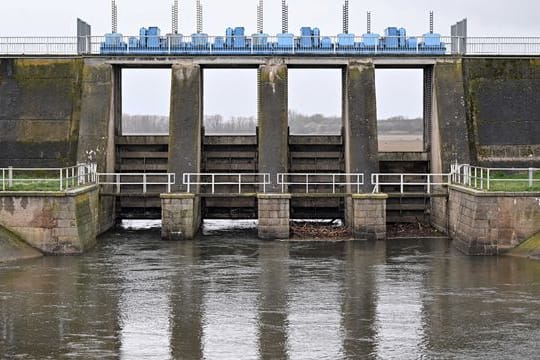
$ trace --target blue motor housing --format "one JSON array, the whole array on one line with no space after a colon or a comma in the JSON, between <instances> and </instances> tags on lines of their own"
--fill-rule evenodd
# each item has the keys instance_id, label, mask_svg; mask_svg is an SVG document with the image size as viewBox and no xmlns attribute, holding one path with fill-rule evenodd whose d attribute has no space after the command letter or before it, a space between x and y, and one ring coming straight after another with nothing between
<instances>
[{"instance_id":1,"label":"blue motor housing","mask_svg":"<svg viewBox=\"0 0 540 360\"><path fill-rule=\"evenodd\" d=\"M380 36L381 35L373 33L369 33L367 34L363 34L362 39L363 37L363 45L366 47L370 48L374 48L379 46L379 42Z\"/></svg>"},{"instance_id":2,"label":"blue motor housing","mask_svg":"<svg viewBox=\"0 0 540 360\"><path fill-rule=\"evenodd\" d=\"M338 34L338 46L339 48L354 47L354 41L355 35L353 34Z\"/></svg>"},{"instance_id":3,"label":"blue motor housing","mask_svg":"<svg viewBox=\"0 0 540 360\"><path fill-rule=\"evenodd\" d=\"M282 48L293 49L294 45L294 34L290 33L280 33L282 34L277 34L277 46L278 48Z\"/></svg>"}]
</instances>

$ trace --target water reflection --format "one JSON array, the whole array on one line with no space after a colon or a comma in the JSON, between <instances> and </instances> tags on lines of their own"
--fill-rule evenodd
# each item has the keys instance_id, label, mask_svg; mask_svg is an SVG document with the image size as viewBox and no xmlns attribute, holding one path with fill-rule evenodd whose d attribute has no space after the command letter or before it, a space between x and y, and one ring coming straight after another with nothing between
<instances>
[{"instance_id":1,"label":"water reflection","mask_svg":"<svg viewBox=\"0 0 540 360\"><path fill-rule=\"evenodd\" d=\"M47 258L0 266L0 352L3 358L29 358L218 359L288 359L429 358L481 358L534 357L540 350L536 340L540 335L540 263L527 260L508 258L469 258L454 252L446 240L428 241L312 243L263 242L228 233L225 237L215 233L197 242L168 243L159 241L159 231L119 231L107 235L97 250L83 257Z\"/></svg>"}]
</instances>

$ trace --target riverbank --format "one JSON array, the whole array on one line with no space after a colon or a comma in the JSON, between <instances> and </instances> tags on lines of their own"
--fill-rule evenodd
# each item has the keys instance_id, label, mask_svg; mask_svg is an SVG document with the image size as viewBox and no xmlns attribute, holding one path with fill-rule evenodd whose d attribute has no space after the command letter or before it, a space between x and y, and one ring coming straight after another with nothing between
<instances>
[{"instance_id":1,"label":"riverbank","mask_svg":"<svg viewBox=\"0 0 540 360\"><path fill-rule=\"evenodd\" d=\"M43 256L43 254L30 246L23 241L14 234L10 232L2 227L0 227L0 263L21 260L37 258Z\"/></svg>"},{"instance_id":2,"label":"riverbank","mask_svg":"<svg viewBox=\"0 0 540 360\"><path fill-rule=\"evenodd\" d=\"M540 233L538 233L514 249L509 252L508 255L513 256L522 257L536 260L540 260Z\"/></svg>"}]
</instances>

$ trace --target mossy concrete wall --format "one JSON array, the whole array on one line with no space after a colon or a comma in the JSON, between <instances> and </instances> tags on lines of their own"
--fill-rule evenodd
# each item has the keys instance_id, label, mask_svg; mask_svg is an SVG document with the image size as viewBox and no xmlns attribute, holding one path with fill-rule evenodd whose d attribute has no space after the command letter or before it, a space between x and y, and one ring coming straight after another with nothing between
<instances>
[{"instance_id":1,"label":"mossy concrete wall","mask_svg":"<svg viewBox=\"0 0 540 360\"><path fill-rule=\"evenodd\" d=\"M288 173L288 167L288 70L286 65L277 63L270 63L260 67L259 74L260 78L259 93L258 143L258 171L262 173L269 173L273 179L277 173ZM280 186L274 182L266 188L268 192L281 192Z\"/></svg>"},{"instance_id":2,"label":"mossy concrete wall","mask_svg":"<svg viewBox=\"0 0 540 360\"><path fill-rule=\"evenodd\" d=\"M46 254L58 255L83 253L95 245L98 226L98 207L99 195L97 186L89 186L84 188L62 192L37 192L33 193L27 192L0 193L0 226L4 227L33 247Z\"/></svg>"},{"instance_id":3,"label":"mossy concrete wall","mask_svg":"<svg viewBox=\"0 0 540 360\"><path fill-rule=\"evenodd\" d=\"M8 58L0 60L0 148L0 167L10 166L21 167L59 167L73 164L76 160L79 131L79 124L82 96L82 75L84 63L81 59L22 59Z\"/></svg>"},{"instance_id":4,"label":"mossy concrete wall","mask_svg":"<svg viewBox=\"0 0 540 360\"><path fill-rule=\"evenodd\" d=\"M437 62L434 68L433 98L431 162L431 173L445 173L449 172L451 163L456 160L460 163L470 163L471 159L470 150L471 146L469 136L469 130L467 124L462 65L461 60L442 60Z\"/></svg>"},{"instance_id":5,"label":"mossy concrete wall","mask_svg":"<svg viewBox=\"0 0 540 360\"><path fill-rule=\"evenodd\" d=\"M474 150L475 162L480 165L489 166L505 166L540 167L540 58L464 58L463 63L464 82L471 143Z\"/></svg>"}]
</instances>

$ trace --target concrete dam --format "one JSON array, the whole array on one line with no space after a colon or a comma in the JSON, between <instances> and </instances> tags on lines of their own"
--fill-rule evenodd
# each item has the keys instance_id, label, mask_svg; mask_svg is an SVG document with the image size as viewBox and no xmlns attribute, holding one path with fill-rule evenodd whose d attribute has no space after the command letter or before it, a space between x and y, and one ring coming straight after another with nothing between
<instances>
[{"instance_id":1,"label":"concrete dam","mask_svg":"<svg viewBox=\"0 0 540 360\"><path fill-rule=\"evenodd\" d=\"M453 163L492 167L540 167L540 60L536 57L446 56L324 57L293 56L160 57L132 56L8 57L0 58L0 167L61 167L90 160L95 161L99 173L112 176L100 184L97 218L97 233L105 231L119 219L133 218L146 219L170 217L169 221L185 223L193 237L202 219L261 219L261 213L268 216L268 237L285 236L290 219L351 219L355 206L350 193L373 193L372 175L381 173L446 174ZM375 73L377 68L414 68L424 70L424 131L423 152L380 152L378 148ZM209 136L205 134L203 123L204 70L249 68L258 70L258 122L256 135ZM340 135L291 136L288 129L288 69L340 69L342 73L342 130ZM169 136L125 136L122 131L122 68L167 68L172 72ZM382 209L386 217L369 231L370 237L385 238L385 222L430 222L448 231L448 192L426 191L425 185L404 187L382 184L378 192L387 194ZM172 175L175 181L149 181L143 186L130 184L129 174ZM282 176L300 174L334 175L333 182L319 179L286 181ZM222 182L201 181L202 174L222 175ZM186 210L193 213L189 222L174 216ZM122 173L126 179L120 190L113 182ZM177 199L181 205L171 205L174 196L168 194L191 194ZM239 189L236 178L243 174L246 181ZM350 180L355 174L363 174L362 181ZM341 173L346 180L335 180Z\"/></svg>"}]
</instances>

